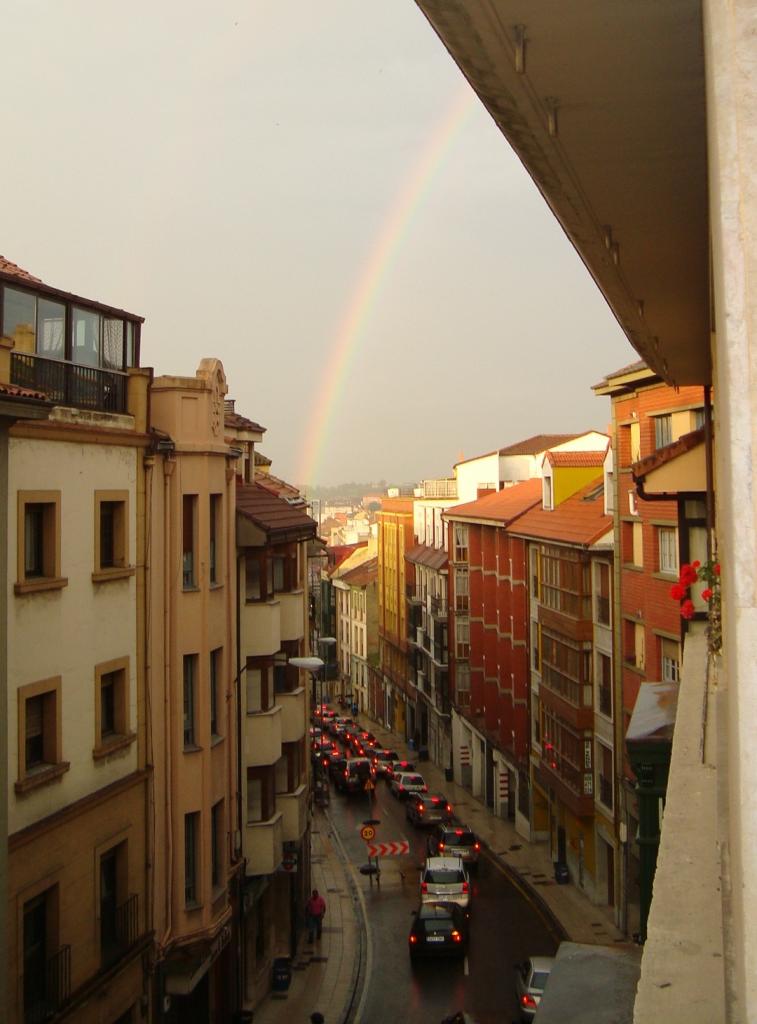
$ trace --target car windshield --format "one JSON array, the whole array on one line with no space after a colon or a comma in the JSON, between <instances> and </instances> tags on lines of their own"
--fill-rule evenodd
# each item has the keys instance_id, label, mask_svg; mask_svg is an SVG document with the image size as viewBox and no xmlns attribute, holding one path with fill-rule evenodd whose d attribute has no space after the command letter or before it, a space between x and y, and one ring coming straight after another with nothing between
<instances>
[{"instance_id":1,"label":"car windshield","mask_svg":"<svg viewBox=\"0 0 757 1024\"><path fill-rule=\"evenodd\" d=\"M461 883L463 879L461 872L453 869L428 869L425 878L426 883L444 885Z\"/></svg>"},{"instance_id":2,"label":"car windshield","mask_svg":"<svg viewBox=\"0 0 757 1024\"><path fill-rule=\"evenodd\" d=\"M549 976L548 972L535 971L532 976L530 984L531 988L543 991L547 983Z\"/></svg>"},{"instance_id":3,"label":"car windshield","mask_svg":"<svg viewBox=\"0 0 757 1024\"><path fill-rule=\"evenodd\" d=\"M402 780L403 784L408 785L423 785L424 783L422 777L419 775L405 775Z\"/></svg>"},{"instance_id":4,"label":"car windshield","mask_svg":"<svg viewBox=\"0 0 757 1024\"><path fill-rule=\"evenodd\" d=\"M422 922L424 927L427 932L451 932L454 928L454 922L447 917L433 917Z\"/></svg>"}]
</instances>

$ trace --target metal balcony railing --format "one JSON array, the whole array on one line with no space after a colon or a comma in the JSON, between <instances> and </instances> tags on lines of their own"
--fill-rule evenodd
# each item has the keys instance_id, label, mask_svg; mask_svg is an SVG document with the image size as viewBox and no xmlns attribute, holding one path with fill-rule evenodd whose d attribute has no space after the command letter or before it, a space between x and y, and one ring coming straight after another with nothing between
<instances>
[{"instance_id":1,"label":"metal balcony railing","mask_svg":"<svg viewBox=\"0 0 757 1024\"><path fill-rule=\"evenodd\" d=\"M112 413L125 413L127 409L127 373L50 359L33 354L13 351L11 355L11 383L45 393L50 401L56 404Z\"/></svg>"},{"instance_id":2,"label":"metal balcony railing","mask_svg":"<svg viewBox=\"0 0 757 1024\"><path fill-rule=\"evenodd\" d=\"M71 945L64 945L54 954L48 958L40 971L24 975L23 981L24 999L24 1024L39 1024L53 1017L70 997L71 985Z\"/></svg>"},{"instance_id":3,"label":"metal balcony railing","mask_svg":"<svg viewBox=\"0 0 757 1024\"><path fill-rule=\"evenodd\" d=\"M438 618L446 618L448 614L448 606L446 598L442 598L437 596L432 596L430 599L430 610L432 615Z\"/></svg>"},{"instance_id":4,"label":"metal balcony railing","mask_svg":"<svg viewBox=\"0 0 757 1024\"><path fill-rule=\"evenodd\" d=\"M101 921L101 950L103 966L108 966L121 958L139 937L139 900L137 894L133 894L120 906L107 910L103 910Z\"/></svg>"}]
</instances>

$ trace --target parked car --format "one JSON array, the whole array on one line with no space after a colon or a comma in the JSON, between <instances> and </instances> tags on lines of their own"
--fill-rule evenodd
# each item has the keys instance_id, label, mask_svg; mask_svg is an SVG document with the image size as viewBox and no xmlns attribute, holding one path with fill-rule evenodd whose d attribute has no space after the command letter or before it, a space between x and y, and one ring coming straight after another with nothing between
<instances>
[{"instance_id":1,"label":"parked car","mask_svg":"<svg viewBox=\"0 0 757 1024\"><path fill-rule=\"evenodd\" d=\"M392 780L395 774L406 772L414 772L416 767L415 763L406 759L399 759L392 762L388 765L385 776L387 782L391 783Z\"/></svg>"},{"instance_id":2,"label":"parked car","mask_svg":"<svg viewBox=\"0 0 757 1024\"><path fill-rule=\"evenodd\" d=\"M374 749L371 753L371 758L377 777L386 777L388 771L392 762L399 761L399 756L396 751L387 749Z\"/></svg>"},{"instance_id":3,"label":"parked car","mask_svg":"<svg viewBox=\"0 0 757 1024\"><path fill-rule=\"evenodd\" d=\"M452 818L452 806L445 795L438 793L410 793L407 798L405 808L407 819L417 826L422 826L439 823L449 823Z\"/></svg>"},{"instance_id":4,"label":"parked car","mask_svg":"<svg viewBox=\"0 0 757 1024\"><path fill-rule=\"evenodd\" d=\"M515 984L521 1018L522 1022L530 1022L534 1020L536 1011L550 975L555 959L551 957L536 956L515 965Z\"/></svg>"},{"instance_id":5,"label":"parked car","mask_svg":"<svg viewBox=\"0 0 757 1024\"><path fill-rule=\"evenodd\" d=\"M390 792L398 799L404 799L411 793L426 793L428 788L422 775L414 772L394 772L392 778L390 785Z\"/></svg>"},{"instance_id":6,"label":"parked car","mask_svg":"<svg viewBox=\"0 0 757 1024\"><path fill-rule=\"evenodd\" d=\"M468 946L468 923L465 913L455 903L432 902L422 903L415 913L408 938L410 959L414 960L420 956L464 956Z\"/></svg>"},{"instance_id":7,"label":"parked car","mask_svg":"<svg viewBox=\"0 0 757 1024\"><path fill-rule=\"evenodd\" d=\"M467 826L463 825L441 824L436 826L427 839L427 850L429 855L458 856L468 865L476 870L479 858L481 846L478 836Z\"/></svg>"},{"instance_id":8,"label":"parked car","mask_svg":"<svg viewBox=\"0 0 757 1024\"><path fill-rule=\"evenodd\" d=\"M420 892L421 902L453 902L464 908L468 908L470 904L471 888L467 871L459 857L428 857L420 875Z\"/></svg>"},{"instance_id":9,"label":"parked car","mask_svg":"<svg viewBox=\"0 0 757 1024\"><path fill-rule=\"evenodd\" d=\"M364 793L366 784L369 779L373 782L375 776L369 758L357 757L346 761L345 768L341 776L336 778L335 785L340 791L346 794Z\"/></svg>"}]
</instances>

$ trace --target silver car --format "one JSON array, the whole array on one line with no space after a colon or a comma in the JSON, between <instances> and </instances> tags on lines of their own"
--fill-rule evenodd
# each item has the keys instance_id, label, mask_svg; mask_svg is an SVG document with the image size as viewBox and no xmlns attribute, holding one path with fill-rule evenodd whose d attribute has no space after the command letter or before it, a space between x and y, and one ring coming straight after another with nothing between
<instances>
[{"instance_id":1,"label":"silver car","mask_svg":"<svg viewBox=\"0 0 757 1024\"><path fill-rule=\"evenodd\" d=\"M411 793L426 793L428 790L427 784L420 774L413 772L393 773L390 785L390 790L395 797L399 799L404 799Z\"/></svg>"},{"instance_id":2,"label":"silver car","mask_svg":"<svg viewBox=\"0 0 757 1024\"><path fill-rule=\"evenodd\" d=\"M469 878L463 862L457 857L428 857L420 875L420 891L421 903L432 902L448 902L455 903L465 909L470 906L471 890Z\"/></svg>"},{"instance_id":3,"label":"silver car","mask_svg":"<svg viewBox=\"0 0 757 1024\"><path fill-rule=\"evenodd\" d=\"M522 1022L529 1022L533 1021L542 995L546 986L551 971L555 961L553 957L536 956L514 966L516 975L515 982L520 1014Z\"/></svg>"}]
</instances>

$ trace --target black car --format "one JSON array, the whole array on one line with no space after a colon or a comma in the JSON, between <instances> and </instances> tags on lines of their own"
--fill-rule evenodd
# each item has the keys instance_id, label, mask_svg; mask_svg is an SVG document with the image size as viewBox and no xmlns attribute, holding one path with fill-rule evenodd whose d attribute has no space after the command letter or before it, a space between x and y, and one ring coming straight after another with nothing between
<instances>
[{"instance_id":1,"label":"black car","mask_svg":"<svg viewBox=\"0 0 757 1024\"><path fill-rule=\"evenodd\" d=\"M331 756L327 769L328 774L332 782L338 787L338 782L342 777L348 763L347 758L341 755Z\"/></svg>"},{"instance_id":2,"label":"black car","mask_svg":"<svg viewBox=\"0 0 757 1024\"><path fill-rule=\"evenodd\" d=\"M369 758L357 757L347 761L342 775L335 778L335 786L340 792L348 794L366 793L366 784L369 780L373 785L375 776Z\"/></svg>"},{"instance_id":3,"label":"black car","mask_svg":"<svg viewBox=\"0 0 757 1024\"><path fill-rule=\"evenodd\" d=\"M429 856L459 856L466 865L476 871L481 847L479 839L469 827L464 825L441 824L436 826L427 841L427 851Z\"/></svg>"},{"instance_id":4,"label":"black car","mask_svg":"<svg viewBox=\"0 0 757 1024\"><path fill-rule=\"evenodd\" d=\"M408 938L409 952L412 961L420 956L465 956L468 944L468 924L465 912L456 904L441 902L423 903L414 914L414 918Z\"/></svg>"},{"instance_id":5,"label":"black car","mask_svg":"<svg viewBox=\"0 0 757 1024\"><path fill-rule=\"evenodd\" d=\"M371 753L371 757L377 777L386 777L388 770L394 762L399 760L399 755L396 751L389 749L374 749Z\"/></svg>"},{"instance_id":6,"label":"black car","mask_svg":"<svg viewBox=\"0 0 757 1024\"><path fill-rule=\"evenodd\" d=\"M438 793L410 793L405 804L407 819L417 826L422 826L443 823L449 823L452 819L453 810L451 805L444 794Z\"/></svg>"}]
</instances>

